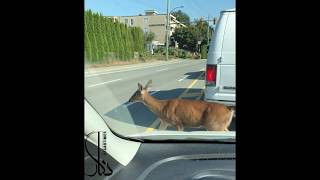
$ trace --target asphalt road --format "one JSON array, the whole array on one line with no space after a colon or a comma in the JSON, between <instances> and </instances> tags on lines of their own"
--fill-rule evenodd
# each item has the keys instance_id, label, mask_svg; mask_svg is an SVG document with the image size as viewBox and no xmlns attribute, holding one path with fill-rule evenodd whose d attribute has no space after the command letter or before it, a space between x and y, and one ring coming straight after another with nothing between
<instances>
[{"instance_id":1,"label":"asphalt road","mask_svg":"<svg viewBox=\"0 0 320 180\"><path fill-rule=\"evenodd\" d=\"M159 99L184 98L185 99L199 99L203 94L203 89L205 84L204 80L204 76L206 61L204 60L173 60L166 62L165 61L130 65L114 67L90 69L85 72L85 96L86 98L106 121L115 122L123 124L133 125L145 131L153 131L159 127L159 119L141 103L126 103L138 87L137 83L140 82L143 86L150 78L153 82L151 89L149 93L153 96ZM235 131L235 120L234 118L229 129ZM202 130L206 129L192 128L186 128L185 131ZM121 128L126 131L121 124L116 128ZM168 127L168 130L176 130L172 127Z\"/></svg>"}]
</instances>

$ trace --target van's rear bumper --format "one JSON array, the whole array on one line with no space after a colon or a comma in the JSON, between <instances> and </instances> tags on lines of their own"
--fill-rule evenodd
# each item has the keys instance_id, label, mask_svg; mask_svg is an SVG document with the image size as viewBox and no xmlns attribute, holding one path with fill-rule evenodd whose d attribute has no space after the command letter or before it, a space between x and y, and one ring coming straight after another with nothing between
<instances>
[{"instance_id":1,"label":"van's rear bumper","mask_svg":"<svg viewBox=\"0 0 320 180\"><path fill-rule=\"evenodd\" d=\"M231 107L236 106L236 102L234 101L223 101L219 100L205 99L205 101L210 102L214 102L226 105L227 106L233 106Z\"/></svg>"},{"instance_id":2,"label":"van's rear bumper","mask_svg":"<svg viewBox=\"0 0 320 180\"><path fill-rule=\"evenodd\" d=\"M221 103L226 105L235 106L236 102L236 94L233 92L221 92L218 87L206 87L204 93L204 100L210 102L216 102Z\"/></svg>"}]
</instances>

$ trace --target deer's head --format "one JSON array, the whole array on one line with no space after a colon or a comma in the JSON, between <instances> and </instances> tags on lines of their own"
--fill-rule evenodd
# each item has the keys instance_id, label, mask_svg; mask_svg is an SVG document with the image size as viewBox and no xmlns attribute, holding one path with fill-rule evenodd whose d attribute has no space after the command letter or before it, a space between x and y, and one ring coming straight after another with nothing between
<instances>
[{"instance_id":1,"label":"deer's head","mask_svg":"<svg viewBox=\"0 0 320 180\"><path fill-rule=\"evenodd\" d=\"M144 100L144 96L148 93L148 89L151 85L152 84L152 80L149 80L145 86L143 87L139 82L138 85L138 90L133 94L129 100L129 102L134 102L138 101L143 102Z\"/></svg>"}]
</instances>

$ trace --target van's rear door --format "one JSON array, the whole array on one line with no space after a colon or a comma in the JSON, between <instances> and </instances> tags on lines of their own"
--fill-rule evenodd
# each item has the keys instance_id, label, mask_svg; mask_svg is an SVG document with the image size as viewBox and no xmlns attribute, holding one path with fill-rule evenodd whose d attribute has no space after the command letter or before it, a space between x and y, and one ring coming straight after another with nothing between
<instances>
[{"instance_id":1,"label":"van's rear door","mask_svg":"<svg viewBox=\"0 0 320 180\"><path fill-rule=\"evenodd\" d=\"M218 76L219 78L218 83L220 87L220 92L226 93L230 93L234 94L236 85L235 84L235 11L231 12L224 12L228 14L227 18L227 22L225 28L224 36L223 37L222 50L220 62L218 62L218 66L220 74Z\"/></svg>"}]
</instances>

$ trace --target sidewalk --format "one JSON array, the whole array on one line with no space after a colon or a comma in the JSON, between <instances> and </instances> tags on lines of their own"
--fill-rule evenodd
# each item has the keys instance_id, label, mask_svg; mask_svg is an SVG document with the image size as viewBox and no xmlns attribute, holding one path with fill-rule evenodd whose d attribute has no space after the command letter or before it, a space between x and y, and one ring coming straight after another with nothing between
<instances>
[{"instance_id":1,"label":"sidewalk","mask_svg":"<svg viewBox=\"0 0 320 180\"><path fill-rule=\"evenodd\" d=\"M148 62L135 63L131 64L121 65L108 66L104 67L85 67L85 74L88 75L92 73L97 73L106 71L111 70L122 70L122 69L138 67L148 65L146 66L153 65L164 64L170 62L175 62L180 60L182 59L174 59L167 61L159 60Z\"/></svg>"}]
</instances>

